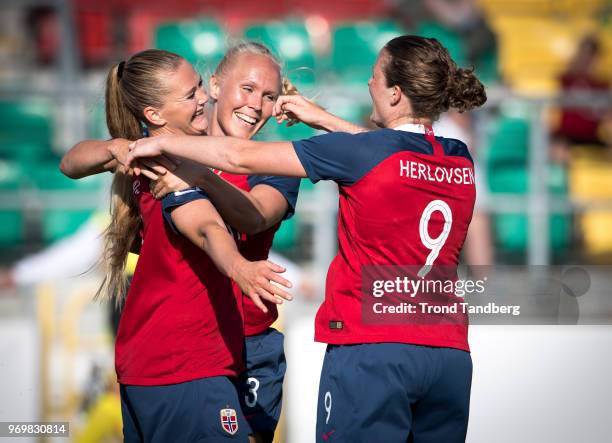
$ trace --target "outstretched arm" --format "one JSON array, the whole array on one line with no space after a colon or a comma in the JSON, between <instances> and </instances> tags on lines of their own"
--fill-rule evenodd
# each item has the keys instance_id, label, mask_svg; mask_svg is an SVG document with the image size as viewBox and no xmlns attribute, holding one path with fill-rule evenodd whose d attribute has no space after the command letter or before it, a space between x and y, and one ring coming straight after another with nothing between
<instances>
[{"instance_id":1,"label":"outstretched arm","mask_svg":"<svg viewBox=\"0 0 612 443\"><path fill-rule=\"evenodd\" d=\"M130 152L128 156L128 165L135 168L135 173L139 173L140 165L135 164L134 160L168 154L195 161L204 165L232 173L241 174L291 176L289 177L307 177L306 173L295 151L291 142L260 142L231 137L171 136L160 136L137 140L130 145Z\"/></svg>"},{"instance_id":2,"label":"outstretched arm","mask_svg":"<svg viewBox=\"0 0 612 443\"><path fill-rule=\"evenodd\" d=\"M359 126L342 119L328 112L321 107L300 95L285 95L279 97L276 102L274 107L273 114L279 124L290 118L294 118L316 129L320 129L329 132L347 132L353 134L368 131L368 129Z\"/></svg>"},{"instance_id":3,"label":"outstretched arm","mask_svg":"<svg viewBox=\"0 0 612 443\"><path fill-rule=\"evenodd\" d=\"M70 178L77 179L107 171L114 172L119 164L116 157L127 156L129 140L119 139L115 139L107 141L87 140L79 142L66 153L61 160L60 167L61 172Z\"/></svg>"},{"instance_id":4,"label":"outstretched arm","mask_svg":"<svg viewBox=\"0 0 612 443\"><path fill-rule=\"evenodd\" d=\"M291 296L279 286L271 283L273 281L287 288L291 288L291 283L277 273L284 272L284 268L267 261L250 262L239 254L235 242L228 232L222 219L210 202L202 199L193 201L173 209L171 214L172 220L179 232L186 236L197 246L206 252L221 272L235 281L244 293L248 295L262 311L267 312L267 307L262 303L261 298L277 304L282 303L282 299L291 300Z\"/></svg>"},{"instance_id":5,"label":"outstretched arm","mask_svg":"<svg viewBox=\"0 0 612 443\"><path fill-rule=\"evenodd\" d=\"M217 210L226 222L240 232L253 235L263 231L278 223L286 215L288 208L288 203L283 194L273 187L263 184L255 186L249 193L221 178L218 174L203 166L190 162L183 162L175 171L159 176L153 183L151 191L156 198L162 198L169 193L186 189L193 186L204 188Z\"/></svg>"},{"instance_id":6,"label":"outstretched arm","mask_svg":"<svg viewBox=\"0 0 612 443\"><path fill-rule=\"evenodd\" d=\"M73 179L77 179L105 172L115 172L119 167L123 172L127 172L126 162L129 149L128 146L132 141L125 139L113 139L108 141L86 140L78 143L65 154L62 159L60 165L60 169L63 174ZM146 166L145 173L151 179L151 172L155 172L160 175L164 174L175 169L176 165L168 159L163 157L148 160L143 164Z\"/></svg>"}]
</instances>

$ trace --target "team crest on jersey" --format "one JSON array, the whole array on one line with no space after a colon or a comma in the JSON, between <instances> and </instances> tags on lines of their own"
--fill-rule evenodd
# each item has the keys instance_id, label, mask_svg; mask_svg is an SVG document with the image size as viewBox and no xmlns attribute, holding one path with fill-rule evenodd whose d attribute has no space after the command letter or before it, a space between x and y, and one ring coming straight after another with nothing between
<instances>
[{"instance_id":1,"label":"team crest on jersey","mask_svg":"<svg viewBox=\"0 0 612 443\"><path fill-rule=\"evenodd\" d=\"M237 414L235 410L227 408L220 410L220 418L222 427L225 431L231 435L234 435L238 430L238 425Z\"/></svg>"}]
</instances>

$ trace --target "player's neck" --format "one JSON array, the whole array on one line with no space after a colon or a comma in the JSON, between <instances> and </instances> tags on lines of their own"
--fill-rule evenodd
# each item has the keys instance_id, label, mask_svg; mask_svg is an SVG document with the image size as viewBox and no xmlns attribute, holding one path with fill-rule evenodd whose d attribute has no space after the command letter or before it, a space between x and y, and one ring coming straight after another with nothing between
<instances>
[{"instance_id":1,"label":"player's neck","mask_svg":"<svg viewBox=\"0 0 612 443\"><path fill-rule=\"evenodd\" d=\"M149 136L152 137L166 135L177 135L177 133L175 132L166 125L162 126L156 127L149 127Z\"/></svg>"},{"instance_id":2,"label":"player's neck","mask_svg":"<svg viewBox=\"0 0 612 443\"><path fill-rule=\"evenodd\" d=\"M210 126L209 130L208 135L213 136L217 136L219 137L227 135L219 123L218 118L217 108L216 104L210 108L209 115L209 122Z\"/></svg>"},{"instance_id":3,"label":"player's neck","mask_svg":"<svg viewBox=\"0 0 612 443\"><path fill-rule=\"evenodd\" d=\"M395 128L407 124L411 124L429 126L432 124L432 120L425 118L417 118L409 116L398 116L400 117L390 119L385 125L386 128Z\"/></svg>"}]
</instances>

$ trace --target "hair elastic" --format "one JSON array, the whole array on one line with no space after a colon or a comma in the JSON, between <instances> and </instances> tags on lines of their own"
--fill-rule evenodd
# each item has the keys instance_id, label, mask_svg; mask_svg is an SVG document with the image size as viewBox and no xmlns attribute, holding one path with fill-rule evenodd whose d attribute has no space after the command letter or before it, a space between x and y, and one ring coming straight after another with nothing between
<instances>
[{"instance_id":1,"label":"hair elastic","mask_svg":"<svg viewBox=\"0 0 612 443\"><path fill-rule=\"evenodd\" d=\"M117 75L118 79L120 79L122 78L125 65L125 61L121 61L118 65L117 70Z\"/></svg>"}]
</instances>

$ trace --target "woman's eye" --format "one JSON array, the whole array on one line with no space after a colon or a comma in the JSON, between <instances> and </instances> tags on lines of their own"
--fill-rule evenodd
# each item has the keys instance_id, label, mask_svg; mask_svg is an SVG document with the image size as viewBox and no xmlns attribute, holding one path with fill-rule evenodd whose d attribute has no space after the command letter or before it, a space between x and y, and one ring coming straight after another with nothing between
<instances>
[{"instance_id":1,"label":"woman's eye","mask_svg":"<svg viewBox=\"0 0 612 443\"><path fill-rule=\"evenodd\" d=\"M272 95L266 95L266 99L268 99L270 101L275 101L276 99L276 97Z\"/></svg>"},{"instance_id":2,"label":"woman's eye","mask_svg":"<svg viewBox=\"0 0 612 443\"><path fill-rule=\"evenodd\" d=\"M248 86L244 86L243 89L244 91L248 92L252 92L253 90L252 88Z\"/></svg>"}]
</instances>

